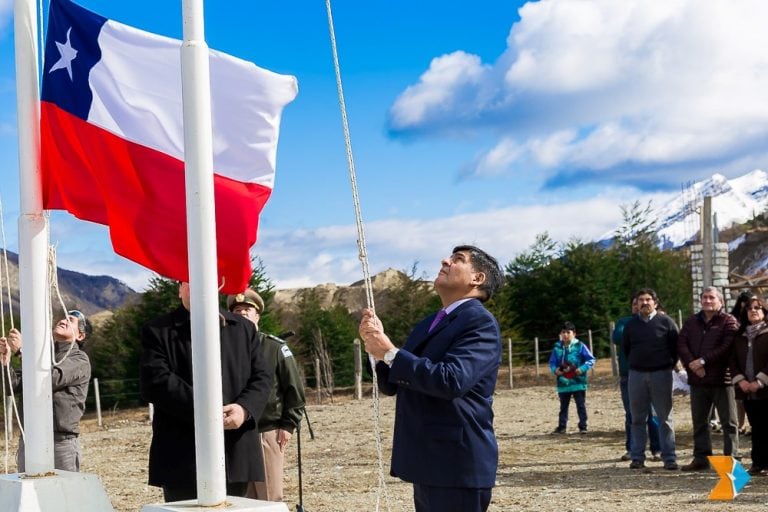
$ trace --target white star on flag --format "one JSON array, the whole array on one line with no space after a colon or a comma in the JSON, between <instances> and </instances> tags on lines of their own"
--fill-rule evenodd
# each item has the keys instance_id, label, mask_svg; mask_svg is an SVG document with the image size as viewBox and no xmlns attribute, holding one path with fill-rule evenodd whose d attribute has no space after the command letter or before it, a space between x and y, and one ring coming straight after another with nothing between
<instances>
[{"instance_id":1,"label":"white star on flag","mask_svg":"<svg viewBox=\"0 0 768 512\"><path fill-rule=\"evenodd\" d=\"M55 42L60 54L60 59L53 65L49 71L49 73L59 69L66 69L68 73L70 80L73 80L73 76L71 63L76 58L78 51L71 46L70 38L71 26L67 32L67 38L65 43Z\"/></svg>"}]
</instances>

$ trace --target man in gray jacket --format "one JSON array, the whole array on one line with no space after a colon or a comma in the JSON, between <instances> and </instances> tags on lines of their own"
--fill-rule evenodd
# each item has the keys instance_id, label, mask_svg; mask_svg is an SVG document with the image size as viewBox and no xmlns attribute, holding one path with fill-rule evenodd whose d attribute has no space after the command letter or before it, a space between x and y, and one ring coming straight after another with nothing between
<instances>
[{"instance_id":1,"label":"man in gray jacket","mask_svg":"<svg viewBox=\"0 0 768 512\"><path fill-rule=\"evenodd\" d=\"M53 326L52 336L55 346L55 357L52 368L53 433L54 441L54 465L56 469L76 472L80 471L79 422L84 412L91 371L89 357L80 347L92 330L84 314L77 310L73 310ZM16 329L11 329L7 337L0 338L0 360L4 367L9 365L12 354L20 353L22 345L22 334ZM18 472L25 472L24 445L21 441L17 456ZM21 370L12 370L11 375L14 388L21 389Z\"/></svg>"}]
</instances>

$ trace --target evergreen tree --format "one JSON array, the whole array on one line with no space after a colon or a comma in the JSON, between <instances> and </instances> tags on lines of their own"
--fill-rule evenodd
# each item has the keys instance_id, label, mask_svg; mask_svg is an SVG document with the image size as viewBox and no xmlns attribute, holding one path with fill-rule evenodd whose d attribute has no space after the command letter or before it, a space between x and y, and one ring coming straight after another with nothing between
<instances>
[{"instance_id":1,"label":"evergreen tree","mask_svg":"<svg viewBox=\"0 0 768 512\"><path fill-rule=\"evenodd\" d=\"M442 307L440 300L433 286L424 273L418 276L418 263L414 263L409 271L402 271L406 275L400 282L386 290L386 306L382 308L377 308L377 314L381 319L387 334L395 345L402 346L410 333L418 322L428 315L437 311Z\"/></svg>"},{"instance_id":2,"label":"evergreen tree","mask_svg":"<svg viewBox=\"0 0 768 512\"><path fill-rule=\"evenodd\" d=\"M532 340L536 335L540 338L542 350L547 350L556 339L559 328L564 320L571 320L577 325L577 335L586 341L587 328L592 330L595 351L601 356L607 355L609 347L608 325L610 321L627 314L628 299L638 288L651 287L655 289L665 310L676 319L678 308L686 315L690 313L691 276L687 250L673 251L659 249L654 219L650 203L644 206L637 202L627 206L622 206L623 224L616 232L611 246L604 250L599 243L585 243L575 240L565 244L557 244L545 233L538 235L533 245L506 266L507 286L503 288L493 307L505 331L518 332L527 343L524 351L532 353Z\"/></svg>"},{"instance_id":3,"label":"evergreen tree","mask_svg":"<svg viewBox=\"0 0 768 512\"><path fill-rule=\"evenodd\" d=\"M660 301L660 306L677 321L677 310L681 311L684 317L691 313L691 301L692 285L689 252L685 249L675 251L659 249L653 212L650 203L643 208L636 202L628 207L622 207L623 223L614 236L614 243L609 252L613 260L613 270L624 291L623 297L617 297L617 307L622 310L617 316L627 314L626 305L630 296L637 290L644 287L650 287L656 291Z\"/></svg>"},{"instance_id":4,"label":"evergreen tree","mask_svg":"<svg viewBox=\"0 0 768 512\"><path fill-rule=\"evenodd\" d=\"M277 316L272 310L272 306L276 292L274 284L271 279L267 276L266 268L260 257L252 257L253 269L249 283L249 287L257 291L264 301L265 307L260 317L259 324L259 330L266 333L277 335L283 331Z\"/></svg>"},{"instance_id":5,"label":"evergreen tree","mask_svg":"<svg viewBox=\"0 0 768 512\"><path fill-rule=\"evenodd\" d=\"M106 406L127 399L133 401L138 400L138 388L136 383L139 374L140 340L141 329L147 322L161 315L168 313L180 305L177 282L157 276L150 279L149 286L136 303L128 305L116 311L114 315L95 331L84 347L91 361L93 377L100 379L102 404Z\"/></svg>"},{"instance_id":6,"label":"evergreen tree","mask_svg":"<svg viewBox=\"0 0 768 512\"><path fill-rule=\"evenodd\" d=\"M328 360L331 367L333 381L336 385L347 386L354 384L354 340L357 336L357 323L350 313L341 305L337 305L329 309L323 309L320 300L315 290L304 290L299 299L299 313L298 318L299 324L297 344L301 358L311 364L311 370L305 371L306 375L311 375L316 379L313 362L317 357L323 361Z\"/></svg>"}]
</instances>

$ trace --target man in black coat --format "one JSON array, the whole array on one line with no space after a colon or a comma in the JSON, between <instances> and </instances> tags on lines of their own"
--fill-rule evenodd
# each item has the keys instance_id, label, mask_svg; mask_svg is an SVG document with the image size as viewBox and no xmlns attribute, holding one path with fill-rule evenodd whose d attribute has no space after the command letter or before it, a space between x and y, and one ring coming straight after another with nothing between
<instances>
[{"instance_id":1,"label":"man in black coat","mask_svg":"<svg viewBox=\"0 0 768 512\"><path fill-rule=\"evenodd\" d=\"M191 336L188 283L180 283L179 293L183 306L169 314L148 323L141 332L142 353L140 361L140 386L142 399L154 404L153 433L149 458L149 484L162 487L166 502L193 499L197 496L193 402ZM272 383L272 372L260 357L257 332L252 322L228 312L220 312L220 319L223 414L227 495L245 496L248 481L264 480L264 466L261 454L259 433L256 422L268 401Z\"/></svg>"}]
</instances>

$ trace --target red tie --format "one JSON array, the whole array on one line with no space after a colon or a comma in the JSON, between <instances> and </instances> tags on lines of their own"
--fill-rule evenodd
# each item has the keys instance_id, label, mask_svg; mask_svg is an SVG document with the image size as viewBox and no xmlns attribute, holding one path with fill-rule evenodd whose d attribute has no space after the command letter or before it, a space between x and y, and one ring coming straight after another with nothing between
<instances>
[{"instance_id":1,"label":"red tie","mask_svg":"<svg viewBox=\"0 0 768 512\"><path fill-rule=\"evenodd\" d=\"M447 314L448 313L444 310L446 309L441 309L436 315L431 324L427 332L431 332L442 320Z\"/></svg>"}]
</instances>

